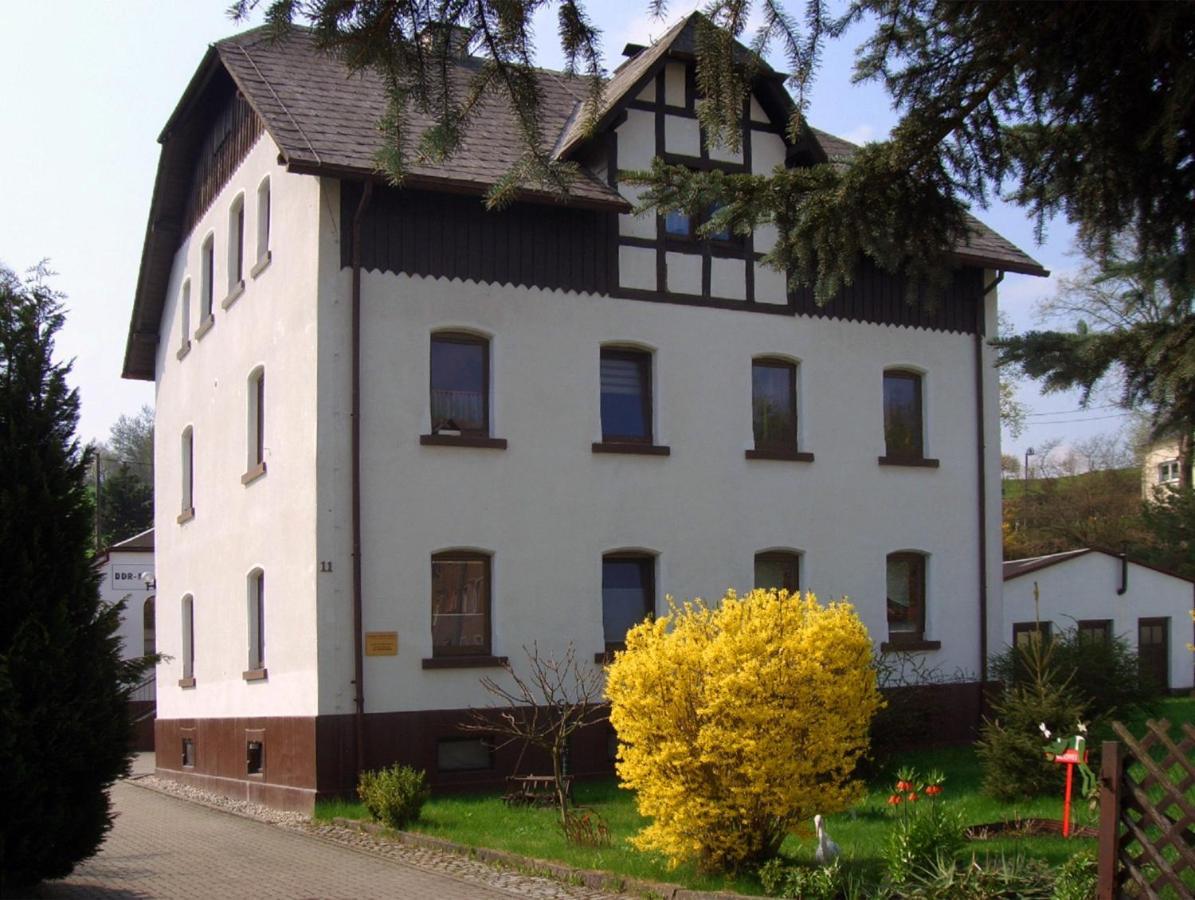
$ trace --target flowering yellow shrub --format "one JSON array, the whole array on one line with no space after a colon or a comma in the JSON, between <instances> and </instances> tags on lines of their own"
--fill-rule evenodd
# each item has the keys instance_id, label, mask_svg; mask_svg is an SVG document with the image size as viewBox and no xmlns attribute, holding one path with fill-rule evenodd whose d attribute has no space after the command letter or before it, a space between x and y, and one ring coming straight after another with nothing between
<instances>
[{"instance_id":1,"label":"flowering yellow shrub","mask_svg":"<svg viewBox=\"0 0 1195 900\"><path fill-rule=\"evenodd\" d=\"M623 787L637 791L637 807L652 823L631 839L637 848L662 852L673 865L692 859L705 871L731 870L774 856L787 831L800 820L845 809L861 796L861 786L850 777L867 744L869 722L881 703L871 663L873 643L850 603L843 601L820 605L815 596L757 589L741 599L731 590L716 608L697 600L670 606L669 615L638 625L627 634L627 647L609 667L606 689L620 745L617 768Z\"/></svg>"}]
</instances>

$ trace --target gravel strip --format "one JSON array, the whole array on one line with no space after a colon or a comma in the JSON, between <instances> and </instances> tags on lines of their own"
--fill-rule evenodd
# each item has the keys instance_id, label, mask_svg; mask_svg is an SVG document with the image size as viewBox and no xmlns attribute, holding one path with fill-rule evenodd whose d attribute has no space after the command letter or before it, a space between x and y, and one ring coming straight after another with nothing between
<instances>
[{"instance_id":1,"label":"gravel strip","mask_svg":"<svg viewBox=\"0 0 1195 900\"><path fill-rule=\"evenodd\" d=\"M567 883L484 862L465 855L409 845L341 825L315 822L301 813L282 811L246 801L231 799L164 778L147 775L128 779L130 783L218 810L263 822L403 864L448 875L492 889L538 900L626 900L627 895L599 891L582 885Z\"/></svg>"}]
</instances>

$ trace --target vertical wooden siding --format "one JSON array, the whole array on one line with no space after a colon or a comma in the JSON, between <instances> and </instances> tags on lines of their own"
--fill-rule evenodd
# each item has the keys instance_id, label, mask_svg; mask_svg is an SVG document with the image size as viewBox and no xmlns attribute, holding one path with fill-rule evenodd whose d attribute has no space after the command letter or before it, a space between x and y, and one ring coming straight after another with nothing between
<instances>
[{"instance_id":1,"label":"vertical wooden siding","mask_svg":"<svg viewBox=\"0 0 1195 900\"><path fill-rule=\"evenodd\" d=\"M361 261L364 268L397 273L603 294L609 292L611 229L616 229L615 214L539 204L516 204L502 211L486 211L480 197L418 191L377 189L365 214L361 229ZM342 222L352 222L360 196L360 186L345 182L342 189ZM341 241L341 265L351 265L351 240Z\"/></svg>"},{"instance_id":2,"label":"vertical wooden siding","mask_svg":"<svg viewBox=\"0 0 1195 900\"><path fill-rule=\"evenodd\" d=\"M206 133L200 143L196 154L190 189L187 198L183 234L189 233L197 221L201 218L256 142L263 129L262 122L239 92L233 92L215 109Z\"/></svg>"},{"instance_id":3,"label":"vertical wooden siding","mask_svg":"<svg viewBox=\"0 0 1195 900\"><path fill-rule=\"evenodd\" d=\"M793 293L796 314L802 315L975 334L980 329L983 292L983 271L976 268L964 268L957 271L949 289L933 303L922 302L912 305L906 301L904 280L867 264L856 277L852 284L824 306L817 306L811 288L800 288Z\"/></svg>"}]
</instances>

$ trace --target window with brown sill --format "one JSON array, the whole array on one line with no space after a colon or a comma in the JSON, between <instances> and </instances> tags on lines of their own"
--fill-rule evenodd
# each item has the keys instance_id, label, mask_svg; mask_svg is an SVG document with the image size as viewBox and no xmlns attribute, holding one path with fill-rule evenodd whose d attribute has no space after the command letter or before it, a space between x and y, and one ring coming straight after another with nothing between
<instances>
[{"instance_id":1,"label":"window with brown sill","mask_svg":"<svg viewBox=\"0 0 1195 900\"><path fill-rule=\"evenodd\" d=\"M475 552L459 551L447 551L431 556L431 618L433 658L491 658L490 587L491 560L489 556Z\"/></svg>"}]
</instances>

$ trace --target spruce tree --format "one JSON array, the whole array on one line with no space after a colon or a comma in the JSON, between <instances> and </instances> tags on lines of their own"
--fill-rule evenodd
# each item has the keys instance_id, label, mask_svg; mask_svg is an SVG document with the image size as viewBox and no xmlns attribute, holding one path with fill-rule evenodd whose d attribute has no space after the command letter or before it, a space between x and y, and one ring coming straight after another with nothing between
<instances>
[{"instance_id":1,"label":"spruce tree","mask_svg":"<svg viewBox=\"0 0 1195 900\"><path fill-rule=\"evenodd\" d=\"M128 770L130 725L126 695L146 663L122 663L117 632L121 607L101 604L92 553L92 505L86 487L91 458L75 436L80 398L67 381L70 365L53 361L54 337L64 320L61 298L46 285L46 271L39 267L26 282L0 266L0 504L0 688L0 896L24 895L40 880L64 876L97 851L112 822L107 788Z\"/></svg>"}]
</instances>

